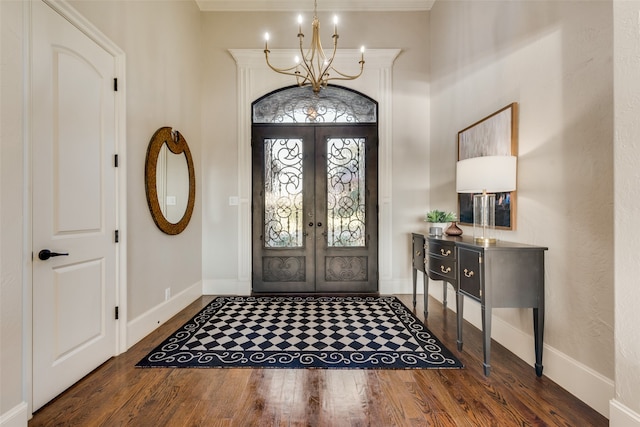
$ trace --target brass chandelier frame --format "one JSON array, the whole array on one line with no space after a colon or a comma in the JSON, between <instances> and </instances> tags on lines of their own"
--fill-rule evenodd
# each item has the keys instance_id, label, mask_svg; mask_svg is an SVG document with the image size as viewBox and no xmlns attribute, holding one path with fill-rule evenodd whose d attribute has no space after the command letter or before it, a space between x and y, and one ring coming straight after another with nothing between
<instances>
[{"instance_id":1,"label":"brass chandelier frame","mask_svg":"<svg viewBox=\"0 0 640 427\"><path fill-rule=\"evenodd\" d=\"M278 68L273 66L269 60L269 55L270 51L268 47L269 33L265 34L265 47L264 52L267 65L275 72L296 77L297 85L304 86L310 85L315 93L319 93L320 89L327 86L328 82L332 80L352 80L356 79L362 75L364 68L364 47L361 48L361 55L359 63L360 67L359 73L352 75L346 74L339 71L332 66L337 52L338 37L336 18L334 16L333 51L331 57L327 57L321 44L319 33L320 24L317 15L317 0L314 0L314 17L312 23L312 36L310 48L305 53L303 45L304 37L302 30L302 17L298 16L299 28L298 34L299 42L300 57L296 57L294 66L287 68ZM331 72L337 74L332 76Z\"/></svg>"}]
</instances>

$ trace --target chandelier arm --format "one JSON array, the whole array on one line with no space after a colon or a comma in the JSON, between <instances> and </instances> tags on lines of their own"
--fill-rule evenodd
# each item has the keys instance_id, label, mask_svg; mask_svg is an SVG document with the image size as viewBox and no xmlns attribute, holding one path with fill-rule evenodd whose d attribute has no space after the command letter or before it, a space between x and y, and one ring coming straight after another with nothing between
<instances>
[{"instance_id":1,"label":"chandelier arm","mask_svg":"<svg viewBox=\"0 0 640 427\"><path fill-rule=\"evenodd\" d=\"M320 48L323 58L325 58L324 65L325 65L321 72L322 85L325 86L329 83L327 82L334 79L334 78L329 77L329 71L332 70L339 74L342 74L335 69L332 65L334 61L337 51L337 46L338 34L335 34L332 36L333 40L333 51L330 59L326 61L326 56L323 51L321 45Z\"/></svg>"},{"instance_id":2,"label":"chandelier arm","mask_svg":"<svg viewBox=\"0 0 640 427\"><path fill-rule=\"evenodd\" d=\"M354 75L350 75L339 72L339 71L332 67L331 68L332 71L341 76L342 77L332 77L327 80L351 80L356 79L362 75L363 73L364 65L365 61L359 61L360 66L360 71L358 74Z\"/></svg>"},{"instance_id":3,"label":"chandelier arm","mask_svg":"<svg viewBox=\"0 0 640 427\"><path fill-rule=\"evenodd\" d=\"M299 72L301 71L296 71L296 83L300 86L304 86L312 83L311 82L311 81L308 74L304 76Z\"/></svg>"},{"instance_id":4,"label":"chandelier arm","mask_svg":"<svg viewBox=\"0 0 640 427\"><path fill-rule=\"evenodd\" d=\"M321 44L319 34L319 21L315 15L312 25L312 36L311 45L307 53L304 57L305 61L305 66L312 82L314 88L318 87L318 83L321 79L323 70L321 65L325 58Z\"/></svg>"},{"instance_id":5,"label":"chandelier arm","mask_svg":"<svg viewBox=\"0 0 640 427\"><path fill-rule=\"evenodd\" d=\"M300 38L300 45L299 50L300 48L301 61L298 65L302 67L306 73L306 75L304 78L305 81L315 81L315 76L313 71L313 67L309 65L307 55L309 53L305 54L303 46L302 38Z\"/></svg>"},{"instance_id":6,"label":"chandelier arm","mask_svg":"<svg viewBox=\"0 0 640 427\"><path fill-rule=\"evenodd\" d=\"M293 76L299 76L299 72L293 72L291 71L297 69L297 65L292 67L286 68L277 68L272 65L269 60L268 54L269 50L265 50L265 56L266 62L270 69L281 74L283 74Z\"/></svg>"}]
</instances>

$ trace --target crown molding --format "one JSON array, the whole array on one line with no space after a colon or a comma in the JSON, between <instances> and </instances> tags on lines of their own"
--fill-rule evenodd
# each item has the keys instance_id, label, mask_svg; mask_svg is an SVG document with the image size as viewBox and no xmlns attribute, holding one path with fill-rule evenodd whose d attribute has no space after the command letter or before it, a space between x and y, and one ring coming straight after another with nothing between
<instances>
[{"instance_id":1,"label":"crown molding","mask_svg":"<svg viewBox=\"0 0 640 427\"><path fill-rule=\"evenodd\" d=\"M313 6L310 1L301 9L301 0L195 0L201 11L214 12L232 11L237 12L265 11L278 12L284 11L289 12L305 11L312 10ZM318 6L318 11L328 11L332 12L349 11L429 11L436 0L323 0Z\"/></svg>"}]
</instances>

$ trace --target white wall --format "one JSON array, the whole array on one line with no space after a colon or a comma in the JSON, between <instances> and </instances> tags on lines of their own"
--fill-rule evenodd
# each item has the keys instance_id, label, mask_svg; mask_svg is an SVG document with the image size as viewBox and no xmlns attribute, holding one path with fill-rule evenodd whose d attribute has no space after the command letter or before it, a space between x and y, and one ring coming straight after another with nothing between
<instances>
[{"instance_id":1,"label":"white wall","mask_svg":"<svg viewBox=\"0 0 640 427\"><path fill-rule=\"evenodd\" d=\"M455 162L457 158L457 132L512 102L520 104L517 206L517 231L501 232L501 239L546 246L546 277L545 374L606 415L613 388L614 367L613 232L613 124L612 7L609 1L573 2L569 1L437 1L431 11L431 102L431 201L445 204L455 198ZM493 312L510 335L532 335L531 309L500 309ZM503 344L518 354L520 344L510 339ZM592 384L602 384L597 392Z\"/></svg>"},{"instance_id":2,"label":"white wall","mask_svg":"<svg viewBox=\"0 0 640 427\"><path fill-rule=\"evenodd\" d=\"M297 39L297 10L290 13L205 13L203 20L203 55L205 80L203 86L203 192L203 282L215 292L244 293L248 287L239 275L239 208L229 205L229 197L239 195L239 153L237 129L238 91L235 62L227 49L259 49L263 47L263 34L268 30L271 34L270 49L296 48ZM429 116L428 53L428 12L412 13L341 13L339 47L355 49L364 43L368 49L387 48L399 48L403 50L396 60L393 70L393 113L392 157L391 183L384 183L392 186L392 234L391 285L403 292L410 292L410 231L425 229L421 220L428 207L428 194L429 178L427 173ZM270 90L276 90L278 81L284 87L295 83L286 78L277 80ZM320 22L331 22L331 16L319 14ZM250 104L241 107L249 110Z\"/></svg>"},{"instance_id":3,"label":"white wall","mask_svg":"<svg viewBox=\"0 0 640 427\"><path fill-rule=\"evenodd\" d=\"M615 396L611 408L611 426L640 426L640 336L637 331L640 320L640 289L638 285L637 272L640 268L640 230L637 225L640 214L640 151L638 147L638 137L640 133L640 78L640 39L638 35L640 31L640 1L616 2L614 3L614 33L615 131L614 150L615 172L614 190L615 212L614 216L615 254Z\"/></svg>"},{"instance_id":4,"label":"white wall","mask_svg":"<svg viewBox=\"0 0 640 427\"><path fill-rule=\"evenodd\" d=\"M127 127L128 231L128 319L131 323L141 316L160 316L157 320L163 322L162 314L147 314L165 301L165 289L170 287L172 296L185 291L201 280L202 168L200 160L202 143L200 106L202 73L201 62L200 11L195 3L188 1L71 1L73 6L120 47L126 54ZM195 165L196 183L196 201L192 219L184 232L176 236L165 235L155 226L148 209L145 192L144 169L147 146L155 131L162 126L170 126L180 131L189 145Z\"/></svg>"}]
</instances>

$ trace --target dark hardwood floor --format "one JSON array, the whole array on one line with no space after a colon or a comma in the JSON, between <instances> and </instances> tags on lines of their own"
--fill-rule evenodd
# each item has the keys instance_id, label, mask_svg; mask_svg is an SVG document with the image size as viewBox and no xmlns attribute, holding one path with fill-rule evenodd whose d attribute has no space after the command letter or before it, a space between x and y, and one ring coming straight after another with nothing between
<instances>
[{"instance_id":1,"label":"dark hardwood floor","mask_svg":"<svg viewBox=\"0 0 640 427\"><path fill-rule=\"evenodd\" d=\"M533 369L496 342L492 344L492 372L490 377L483 376L481 332L469 323L465 324L464 351L456 351L456 326L455 313L442 307L436 300L430 298L430 310L427 327L466 364L463 370L318 370L286 369L145 369L133 367L139 360L210 301L213 297L203 296L125 353L108 361L37 412L28 427L46 426L390 426L608 426L606 419L546 377L537 378ZM399 295L402 301L411 308L411 296ZM422 306L419 302L416 312L422 320Z\"/></svg>"}]
</instances>

